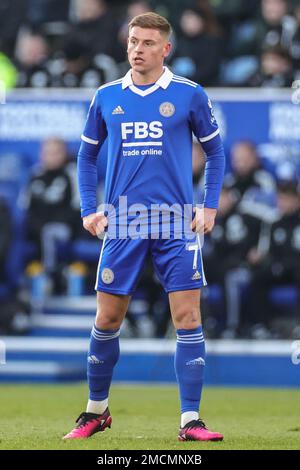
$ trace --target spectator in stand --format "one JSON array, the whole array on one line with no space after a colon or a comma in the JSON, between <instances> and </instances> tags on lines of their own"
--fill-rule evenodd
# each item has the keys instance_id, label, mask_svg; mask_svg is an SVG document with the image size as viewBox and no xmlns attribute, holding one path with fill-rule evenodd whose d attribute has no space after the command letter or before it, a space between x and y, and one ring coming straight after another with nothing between
<instances>
[{"instance_id":1,"label":"spectator in stand","mask_svg":"<svg viewBox=\"0 0 300 470\"><path fill-rule=\"evenodd\" d=\"M76 87L97 88L106 81L104 70L97 65L93 57L91 57L89 49L86 44L70 38L64 45L61 59L57 59L50 64L49 69L51 73L51 87Z\"/></svg>"},{"instance_id":2,"label":"spectator in stand","mask_svg":"<svg viewBox=\"0 0 300 470\"><path fill-rule=\"evenodd\" d=\"M23 0L1 0L0 5L0 50L6 55L12 59L15 48L17 36L19 29L22 24L23 20L26 15L26 2Z\"/></svg>"},{"instance_id":3,"label":"spectator in stand","mask_svg":"<svg viewBox=\"0 0 300 470\"><path fill-rule=\"evenodd\" d=\"M26 0L27 4L27 18L30 25L36 27L40 27L43 23L47 23L57 21L68 21L69 15L70 4L70 0Z\"/></svg>"},{"instance_id":4,"label":"spectator in stand","mask_svg":"<svg viewBox=\"0 0 300 470\"><path fill-rule=\"evenodd\" d=\"M254 250L249 254L248 259L252 266L252 276L251 291L249 297L249 307L247 315L248 323L254 325L253 332L254 337L258 332L268 338L268 332L274 324L274 320L279 317L283 319L288 319L288 314L287 307L281 308L276 307L270 303L269 293L272 287L293 284L297 287L298 293L298 305L289 312L299 315L300 289L300 197L299 183L291 181L283 181L278 183L278 197L279 219L271 225L268 250L262 253L258 250ZM281 337L283 332L276 332ZM291 330L287 333L291 336Z\"/></svg>"},{"instance_id":5,"label":"spectator in stand","mask_svg":"<svg viewBox=\"0 0 300 470\"><path fill-rule=\"evenodd\" d=\"M12 236L12 228L11 226L9 210L4 200L0 198L0 282L5 282L5 266L6 258Z\"/></svg>"},{"instance_id":6,"label":"spectator in stand","mask_svg":"<svg viewBox=\"0 0 300 470\"><path fill-rule=\"evenodd\" d=\"M18 310L20 312L23 307L19 301L19 294L11 283L7 270L7 257L13 237L12 221L9 209L4 199L0 198L0 335L13 334L25 332L26 328L22 331L17 331L17 328L14 328L14 318ZM15 285L19 280L14 272ZM23 310L25 310L25 305Z\"/></svg>"},{"instance_id":7,"label":"spectator in stand","mask_svg":"<svg viewBox=\"0 0 300 470\"><path fill-rule=\"evenodd\" d=\"M270 47L262 52L261 57L259 70L246 81L246 86L257 87L270 87L274 88L291 87L294 80L294 74L292 60L287 50L283 49L280 45Z\"/></svg>"},{"instance_id":8,"label":"spectator in stand","mask_svg":"<svg viewBox=\"0 0 300 470\"><path fill-rule=\"evenodd\" d=\"M29 87L38 88L50 86L50 75L47 68L47 63L49 55L49 47L44 37L38 33L26 32L19 37L16 54L16 65L18 72L17 87Z\"/></svg>"},{"instance_id":9,"label":"spectator in stand","mask_svg":"<svg viewBox=\"0 0 300 470\"><path fill-rule=\"evenodd\" d=\"M288 0L262 0L261 5L261 14L260 18L256 19L247 20L232 27L232 31L227 44L226 55L229 60L223 63L222 77L221 84L227 86L289 86L292 73L290 60L286 55L283 59L283 53L274 50L273 57L264 57L264 51L273 48L281 48L291 53L292 39L296 30L296 20L289 14L289 4ZM266 65L267 71L264 70L264 62L271 62L276 64L275 78L271 69L271 80L269 75L270 71L270 66ZM258 58L262 58L261 65ZM280 68L279 73L276 67ZM272 58L276 55L276 59Z\"/></svg>"},{"instance_id":10,"label":"spectator in stand","mask_svg":"<svg viewBox=\"0 0 300 470\"><path fill-rule=\"evenodd\" d=\"M242 21L248 20L256 17L259 11L261 0L247 0L247 3L243 0L205 0L205 2L209 2L218 20L228 35L235 24L236 25ZM198 4L202 5L204 0L198 0Z\"/></svg>"},{"instance_id":11,"label":"spectator in stand","mask_svg":"<svg viewBox=\"0 0 300 470\"><path fill-rule=\"evenodd\" d=\"M76 14L77 22L73 25L66 41L76 39L79 43L84 44L89 48L92 58L98 54L104 54L112 57L117 62L123 59L122 51L119 43L117 40L119 26L116 19L109 8L108 3L104 0L88 0L80 1L77 0L76 5Z\"/></svg>"},{"instance_id":12,"label":"spectator in stand","mask_svg":"<svg viewBox=\"0 0 300 470\"><path fill-rule=\"evenodd\" d=\"M289 13L289 0L262 0L261 5L261 19L248 21L238 26L234 32L230 42L230 53L232 56L247 55L260 55L261 51L268 47L271 47L279 45L289 50L296 27L296 20Z\"/></svg>"},{"instance_id":13,"label":"spectator in stand","mask_svg":"<svg viewBox=\"0 0 300 470\"><path fill-rule=\"evenodd\" d=\"M172 65L174 73L184 76L204 86L213 86L218 82L219 70L222 58L223 48L223 42L218 25L215 23L214 18L204 10L197 8L189 8L184 11L180 19L180 27L178 33L177 43Z\"/></svg>"},{"instance_id":14,"label":"spectator in stand","mask_svg":"<svg viewBox=\"0 0 300 470\"><path fill-rule=\"evenodd\" d=\"M294 10L294 17L297 23L296 25L296 29L292 38L291 43L289 50L291 56L293 61L294 66L297 72L297 76L296 78L300 79L300 4L297 4Z\"/></svg>"},{"instance_id":15,"label":"spectator in stand","mask_svg":"<svg viewBox=\"0 0 300 470\"><path fill-rule=\"evenodd\" d=\"M146 13L152 10L151 6L147 1L141 0L135 0L130 2L126 10L126 14L124 19L119 30L118 37L120 44L123 49L124 53L123 61L127 59L126 52L127 48L128 30L128 25L133 18L138 15Z\"/></svg>"},{"instance_id":16,"label":"spectator in stand","mask_svg":"<svg viewBox=\"0 0 300 470\"><path fill-rule=\"evenodd\" d=\"M221 30L221 24L218 20L212 0L196 0L193 2L187 2L185 9L192 5L197 9L201 11L205 17L207 22L209 26L209 32L219 34L223 33L223 27ZM237 0L240 1L242 0Z\"/></svg>"},{"instance_id":17,"label":"spectator in stand","mask_svg":"<svg viewBox=\"0 0 300 470\"><path fill-rule=\"evenodd\" d=\"M247 191L253 188L257 188L267 193L275 191L275 182L271 174L262 169L261 163L255 146L251 141L241 140L234 144L231 151L231 159L232 173L226 176L225 180L226 184L231 186L238 194L239 199L243 198Z\"/></svg>"},{"instance_id":18,"label":"spectator in stand","mask_svg":"<svg viewBox=\"0 0 300 470\"><path fill-rule=\"evenodd\" d=\"M217 324L217 330L215 333L220 334L221 330L224 337L235 337L240 331L241 296L240 293L241 287L249 282L249 266L247 262L247 257L250 250L257 246L259 241L261 229L261 220L252 215L243 213L239 208L239 192L225 185L222 190L220 200L218 213L214 230L209 237L206 248L203 253L206 267L205 272L209 285L214 284L221 286L225 298L223 314L223 318L220 318L220 311L216 314Z\"/></svg>"},{"instance_id":19,"label":"spectator in stand","mask_svg":"<svg viewBox=\"0 0 300 470\"><path fill-rule=\"evenodd\" d=\"M26 293L20 286L19 273L7 265L7 257L9 252L13 249L11 245L15 235L14 232L12 218L6 201L0 197L0 283L1 287L0 292L0 335L15 334L13 335L27 333L30 326L30 321L29 317L30 311L30 305L28 301ZM14 256L17 256L14 252Z\"/></svg>"},{"instance_id":20,"label":"spectator in stand","mask_svg":"<svg viewBox=\"0 0 300 470\"><path fill-rule=\"evenodd\" d=\"M58 290L61 289L61 277L62 265L58 262L57 247L57 242L63 243L65 248L65 254L67 255L68 243L77 232L79 222L80 218L79 209L76 205L76 197L74 185L72 177L68 167L68 156L66 147L64 142L60 139L52 138L43 143L40 156L40 166L33 175L28 185L25 196L27 213L27 232L28 238L36 247L38 259L43 265L45 271L51 278Z\"/></svg>"}]
</instances>

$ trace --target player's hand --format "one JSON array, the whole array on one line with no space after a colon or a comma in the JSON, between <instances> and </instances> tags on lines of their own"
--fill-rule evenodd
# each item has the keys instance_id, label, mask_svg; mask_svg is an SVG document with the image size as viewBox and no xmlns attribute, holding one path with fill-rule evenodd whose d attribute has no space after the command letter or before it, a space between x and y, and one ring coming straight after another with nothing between
<instances>
[{"instance_id":1,"label":"player's hand","mask_svg":"<svg viewBox=\"0 0 300 470\"><path fill-rule=\"evenodd\" d=\"M90 233L94 236L96 236L100 237L104 233L105 229L108 225L108 220L106 216L105 216L103 212L100 212L96 213L90 214L87 216L83 217L83 227Z\"/></svg>"},{"instance_id":2,"label":"player's hand","mask_svg":"<svg viewBox=\"0 0 300 470\"><path fill-rule=\"evenodd\" d=\"M217 213L217 209L207 208L199 208L197 207L193 209L195 216L191 224L191 230L197 233L202 233L207 234L211 232L214 226L215 222L215 218Z\"/></svg>"}]
</instances>

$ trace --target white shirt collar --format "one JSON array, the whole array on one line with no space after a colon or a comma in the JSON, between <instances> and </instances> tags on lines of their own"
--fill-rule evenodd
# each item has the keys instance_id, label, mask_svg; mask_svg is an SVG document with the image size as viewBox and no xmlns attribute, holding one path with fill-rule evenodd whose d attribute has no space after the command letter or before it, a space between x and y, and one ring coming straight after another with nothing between
<instances>
[{"instance_id":1,"label":"white shirt collar","mask_svg":"<svg viewBox=\"0 0 300 470\"><path fill-rule=\"evenodd\" d=\"M164 71L160 78L157 80L156 85L164 89L166 89L169 85L173 77L173 73L165 66L164 67ZM134 86L132 79L131 70L132 69L130 69L123 78L122 81L122 89L126 89L127 87Z\"/></svg>"}]
</instances>

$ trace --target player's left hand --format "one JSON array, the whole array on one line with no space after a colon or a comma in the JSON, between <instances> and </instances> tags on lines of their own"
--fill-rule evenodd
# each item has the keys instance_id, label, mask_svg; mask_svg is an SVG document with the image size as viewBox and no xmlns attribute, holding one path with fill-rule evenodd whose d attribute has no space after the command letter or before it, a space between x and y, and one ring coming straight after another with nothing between
<instances>
[{"instance_id":1,"label":"player's left hand","mask_svg":"<svg viewBox=\"0 0 300 470\"><path fill-rule=\"evenodd\" d=\"M195 216L191 224L191 230L197 233L200 233L207 234L211 232L214 226L215 222L215 218L217 213L217 209L207 208L201 208L195 207L193 210L195 214Z\"/></svg>"}]
</instances>

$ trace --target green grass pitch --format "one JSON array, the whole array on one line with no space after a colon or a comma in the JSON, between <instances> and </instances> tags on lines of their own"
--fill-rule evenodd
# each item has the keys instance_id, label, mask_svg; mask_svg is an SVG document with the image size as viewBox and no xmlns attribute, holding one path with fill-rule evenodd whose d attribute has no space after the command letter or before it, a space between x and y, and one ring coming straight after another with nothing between
<instances>
[{"instance_id":1,"label":"green grass pitch","mask_svg":"<svg viewBox=\"0 0 300 470\"><path fill-rule=\"evenodd\" d=\"M74 421L84 408L86 400L86 385L1 385L0 417L1 415L0 449L77 449L110 450L155 450L240 449L300 449L300 392L296 390L218 388L205 388L201 405L201 416L210 428L222 432L225 437L225 441L212 443L189 442L183 443L177 441L177 432L179 423L177 390L175 386L114 385L111 392L110 407L113 419L112 428L96 434L88 440L72 441L62 441L61 437L73 427Z\"/></svg>"}]
</instances>

